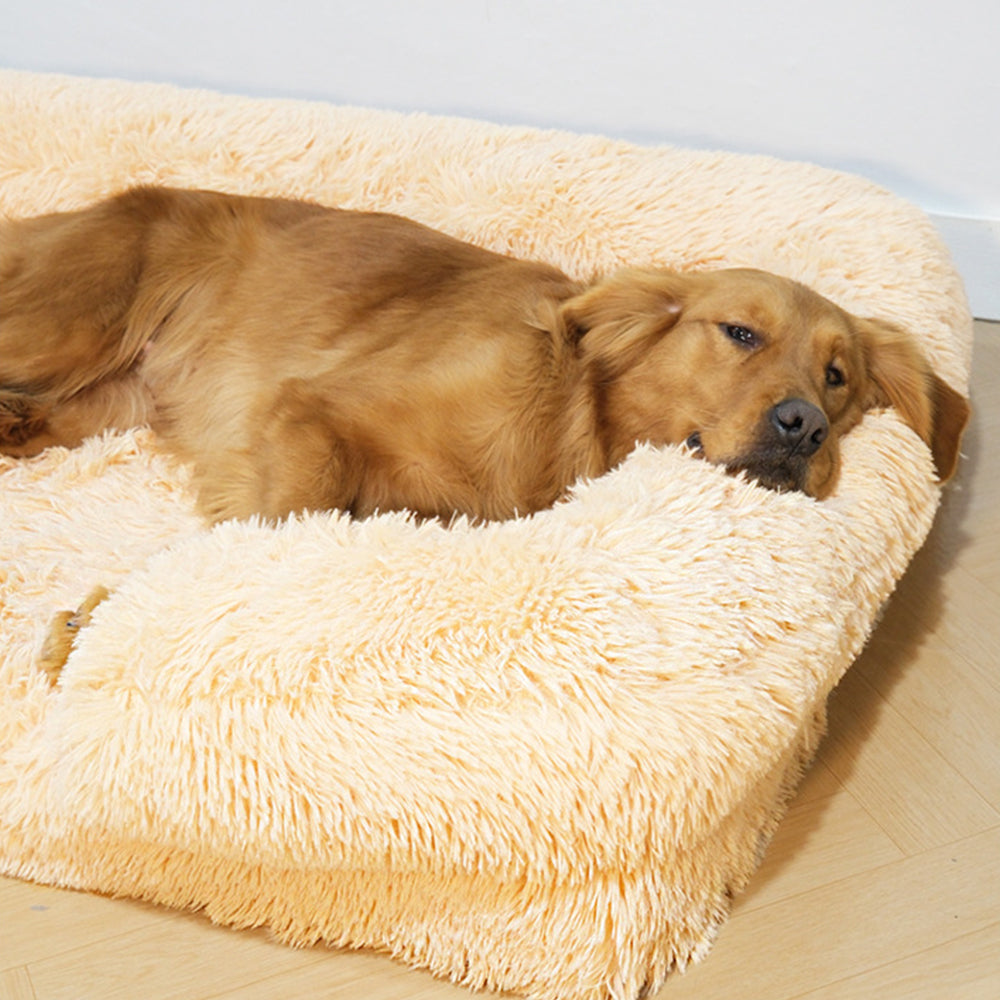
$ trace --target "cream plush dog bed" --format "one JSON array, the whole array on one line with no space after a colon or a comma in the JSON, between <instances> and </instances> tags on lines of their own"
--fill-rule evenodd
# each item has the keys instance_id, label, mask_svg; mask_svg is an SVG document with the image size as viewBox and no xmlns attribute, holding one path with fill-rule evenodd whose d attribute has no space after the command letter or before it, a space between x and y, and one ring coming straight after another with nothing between
<instances>
[{"instance_id":1,"label":"cream plush dog bed","mask_svg":"<svg viewBox=\"0 0 1000 1000\"><path fill-rule=\"evenodd\" d=\"M707 951L733 895L745 885L822 733L825 699L863 644L878 610L927 532L939 498L927 449L892 412L871 413L846 442L840 489L826 502L768 492L673 449L642 448L611 474L578 488L571 500L532 518L484 527L417 525L396 514L357 524L331 513L280 524L226 523L210 531L196 519L184 475L143 431L91 440L76 451L53 450L32 461L0 460L0 870L23 878L203 909L225 924L269 926L286 942L376 947L461 982L549 998L634 997ZM896 320L913 330L943 376L964 389L972 331L960 284L928 222L914 209L860 179L776 160L635 147L606 139L302 103L244 100L178 89L0 72L0 211L14 216L80 206L138 181L307 197L336 205L393 210L489 247L550 260L576 276L626 263L679 267L760 266L804 281L852 311ZM115 591L82 634L58 687L50 688L35 662L49 619L102 582Z\"/></svg>"}]
</instances>

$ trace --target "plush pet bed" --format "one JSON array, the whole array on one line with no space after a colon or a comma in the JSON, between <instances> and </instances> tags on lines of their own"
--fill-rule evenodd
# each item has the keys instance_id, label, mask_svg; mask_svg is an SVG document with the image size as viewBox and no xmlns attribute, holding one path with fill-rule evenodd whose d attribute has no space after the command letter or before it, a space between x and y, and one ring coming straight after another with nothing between
<instances>
[{"instance_id":1,"label":"plush pet bed","mask_svg":"<svg viewBox=\"0 0 1000 1000\"><path fill-rule=\"evenodd\" d=\"M417 524L395 514L356 524L332 513L279 524L225 523L210 531L196 518L184 474L145 431L104 437L28 461L0 459L0 870L19 877L204 910L220 923L267 926L288 943L375 947L463 983L549 998L635 997L706 953L734 895L745 885L823 731L825 698L861 648L879 609L928 530L939 498L928 451L892 411L871 412L846 441L840 489L826 502L768 492L674 449L642 448L608 476L579 486L570 501L528 519L488 526ZM336 205L393 210L496 249L548 259L576 276L626 263L686 268L752 265L801 279L852 311L904 323L955 388L965 388L972 329L960 284L928 221L909 205L857 178L770 159L636 147L607 139L304 103L246 100L180 89L0 72L0 211L14 216L80 206L138 181L307 197ZM48 621L100 583L114 590L81 635L58 686L51 687L36 664Z\"/></svg>"}]
</instances>

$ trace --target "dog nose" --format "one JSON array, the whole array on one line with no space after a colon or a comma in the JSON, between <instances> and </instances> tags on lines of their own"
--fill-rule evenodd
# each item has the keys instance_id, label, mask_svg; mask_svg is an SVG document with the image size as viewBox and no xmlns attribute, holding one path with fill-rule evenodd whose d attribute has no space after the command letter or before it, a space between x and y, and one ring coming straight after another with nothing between
<instances>
[{"instance_id":1,"label":"dog nose","mask_svg":"<svg viewBox=\"0 0 1000 1000\"><path fill-rule=\"evenodd\" d=\"M770 419L779 439L786 444L790 452L794 451L806 457L813 455L823 443L829 431L829 425L825 414L816 406L801 398L789 398L775 405L771 410Z\"/></svg>"}]
</instances>

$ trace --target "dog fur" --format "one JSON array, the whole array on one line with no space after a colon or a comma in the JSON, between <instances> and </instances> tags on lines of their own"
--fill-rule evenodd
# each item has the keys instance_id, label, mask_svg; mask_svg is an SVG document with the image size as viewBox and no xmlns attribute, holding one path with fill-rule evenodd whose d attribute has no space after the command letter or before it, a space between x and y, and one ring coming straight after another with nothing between
<instances>
[{"instance_id":1,"label":"dog fur","mask_svg":"<svg viewBox=\"0 0 1000 1000\"><path fill-rule=\"evenodd\" d=\"M0 452L28 457L51 445L73 446L91 434L149 423L167 448L192 464L201 509L211 521L259 514L272 519L310 509L342 509L356 516L401 508L428 517L506 518L551 506L580 477L596 477L620 462L637 443L680 444L734 472L744 470L764 485L825 498L837 483L840 439L870 408L892 406L930 447L942 482L954 473L969 403L934 374L909 335L884 321L855 317L802 285L764 272L743 269L690 273L629 269L583 284L545 264L501 256L394 215L336 210L305 202L161 188L136 188L86 209L0 224Z\"/></svg>"}]
</instances>

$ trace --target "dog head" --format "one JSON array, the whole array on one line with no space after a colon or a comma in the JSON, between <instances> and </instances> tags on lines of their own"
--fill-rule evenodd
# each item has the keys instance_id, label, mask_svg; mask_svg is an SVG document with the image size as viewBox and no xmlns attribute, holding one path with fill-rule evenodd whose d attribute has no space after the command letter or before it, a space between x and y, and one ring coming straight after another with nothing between
<instances>
[{"instance_id":1,"label":"dog head","mask_svg":"<svg viewBox=\"0 0 1000 1000\"><path fill-rule=\"evenodd\" d=\"M969 403L934 374L909 335L888 323L855 317L801 284L759 270L737 269L686 274L658 271L625 271L612 275L565 303L562 316L571 334L579 339L580 354L595 388L601 429L611 462L617 462L640 441L662 444L688 444L696 453L735 472L742 471L769 488L801 491L821 500L834 489L840 466L839 441L869 409L891 405L931 449L940 481L948 480L955 470L961 436L969 415Z\"/></svg>"}]
</instances>

